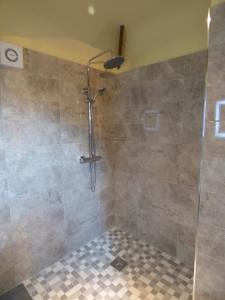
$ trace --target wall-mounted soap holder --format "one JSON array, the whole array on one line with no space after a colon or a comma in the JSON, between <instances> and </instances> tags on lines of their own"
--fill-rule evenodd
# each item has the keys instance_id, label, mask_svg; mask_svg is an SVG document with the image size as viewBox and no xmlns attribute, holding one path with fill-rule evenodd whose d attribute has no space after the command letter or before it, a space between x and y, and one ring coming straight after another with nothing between
<instances>
[{"instance_id":1,"label":"wall-mounted soap holder","mask_svg":"<svg viewBox=\"0 0 225 300\"><path fill-rule=\"evenodd\" d=\"M149 131L158 131L159 129L159 124L160 120L159 115L160 117L160 112L156 110L145 110L142 115L141 119L143 126L144 130Z\"/></svg>"}]
</instances>

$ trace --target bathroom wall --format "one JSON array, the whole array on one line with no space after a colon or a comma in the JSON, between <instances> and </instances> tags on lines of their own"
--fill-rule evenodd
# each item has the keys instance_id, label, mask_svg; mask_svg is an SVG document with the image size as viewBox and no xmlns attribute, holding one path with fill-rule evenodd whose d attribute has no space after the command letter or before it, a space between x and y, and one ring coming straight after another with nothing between
<instances>
[{"instance_id":1,"label":"bathroom wall","mask_svg":"<svg viewBox=\"0 0 225 300\"><path fill-rule=\"evenodd\" d=\"M86 86L86 70L84 66L58 59L32 51L24 50L25 66L23 70L11 68L0 67L0 197L0 293L61 258L66 254L98 235L113 223L113 217L114 203L110 194L110 185L112 173L110 159L102 160L98 165L98 185L95 193L90 193L89 182L89 165L79 165L78 156L87 154L87 109L84 95L79 92ZM109 146L110 140L104 139L101 142L98 138L98 153L103 156L109 158L111 149ZM110 75L105 76L102 72L101 83L110 80ZM92 78L98 77L99 73L94 73Z\"/></svg>"},{"instance_id":2,"label":"bathroom wall","mask_svg":"<svg viewBox=\"0 0 225 300\"><path fill-rule=\"evenodd\" d=\"M225 54L225 3L212 7L211 12L212 21L210 26L209 47L208 64L207 87L204 142L203 147L203 156L201 172L201 186L199 221L196 256L195 285L195 300L221 300L225 299L225 195L225 102L219 103L219 101L224 101L225 97ZM220 111L219 116L216 116L216 107L220 104Z\"/></svg>"},{"instance_id":3,"label":"bathroom wall","mask_svg":"<svg viewBox=\"0 0 225 300\"><path fill-rule=\"evenodd\" d=\"M37 51L41 51L59 57L84 64L99 52L108 48L112 48L117 52L119 23L125 24L126 30L125 41L123 49L126 59L125 63L120 71L129 70L141 66L199 51L207 48L207 30L206 23L207 13L210 6L210 0L185 0L160 1L138 0L96 1L90 2L85 0L67 1L67 5L62 1L58 0L47 2L23 0L23 5L17 6L8 1L0 1L0 39L26 47ZM89 8L93 10L93 16L88 12ZM38 15L42 15L41 21ZM54 11L52 8L54 2Z\"/></svg>"},{"instance_id":4,"label":"bathroom wall","mask_svg":"<svg viewBox=\"0 0 225 300\"><path fill-rule=\"evenodd\" d=\"M117 109L113 116L112 111L110 122L115 122L114 131L120 134L120 145L118 149L115 170L116 221L118 226L128 231L137 237L145 240L162 250L193 266L194 258L198 200L198 192L200 161L200 152L204 96L206 61L206 52L199 52L194 54L137 69L117 76L117 98L115 104Z\"/></svg>"},{"instance_id":5,"label":"bathroom wall","mask_svg":"<svg viewBox=\"0 0 225 300\"><path fill-rule=\"evenodd\" d=\"M86 86L85 67L80 65L31 51L24 50L25 68L22 70L0 67L0 101L1 105L0 132L0 257L0 293L54 262L115 224L119 227L169 253L189 264L193 264L197 212L200 146L201 129L204 93L204 79L206 59L206 51L156 64L118 75L92 71L92 86L96 89L103 87L107 88L105 95L97 99L94 110L97 151L103 158L97 165L97 188L95 193L90 193L89 180L89 165L79 165L78 156L87 154L87 109L84 95L79 92Z\"/></svg>"}]
</instances>

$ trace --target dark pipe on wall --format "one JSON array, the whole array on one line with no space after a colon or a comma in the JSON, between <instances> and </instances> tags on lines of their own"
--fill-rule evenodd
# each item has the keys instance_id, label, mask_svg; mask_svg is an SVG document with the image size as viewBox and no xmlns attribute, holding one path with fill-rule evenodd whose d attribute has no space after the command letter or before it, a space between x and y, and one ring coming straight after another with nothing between
<instances>
[{"instance_id":1,"label":"dark pipe on wall","mask_svg":"<svg viewBox=\"0 0 225 300\"><path fill-rule=\"evenodd\" d=\"M118 55L121 56L123 55L123 51L124 39L124 35L125 25L120 25L119 38L119 44L118 51ZM120 69L120 66L116 67L119 69Z\"/></svg>"}]
</instances>

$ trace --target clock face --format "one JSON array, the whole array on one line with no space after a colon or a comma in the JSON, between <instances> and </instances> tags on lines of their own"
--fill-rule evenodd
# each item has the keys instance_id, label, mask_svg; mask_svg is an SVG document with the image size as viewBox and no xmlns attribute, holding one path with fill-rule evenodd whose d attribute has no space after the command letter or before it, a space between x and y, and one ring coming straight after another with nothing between
<instances>
[{"instance_id":1,"label":"clock face","mask_svg":"<svg viewBox=\"0 0 225 300\"><path fill-rule=\"evenodd\" d=\"M10 62L14 62L18 61L19 56L18 53L13 49L9 48L5 50L5 56Z\"/></svg>"}]
</instances>

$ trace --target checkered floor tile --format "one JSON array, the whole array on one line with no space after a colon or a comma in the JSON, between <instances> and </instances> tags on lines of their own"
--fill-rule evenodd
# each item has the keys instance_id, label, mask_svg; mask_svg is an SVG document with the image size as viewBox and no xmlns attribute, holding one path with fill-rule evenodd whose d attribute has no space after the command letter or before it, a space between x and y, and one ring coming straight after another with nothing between
<instances>
[{"instance_id":1,"label":"checkered floor tile","mask_svg":"<svg viewBox=\"0 0 225 300\"><path fill-rule=\"evenodd\" d=\"M111 299L115 300L119 299L130 300L163 300L192 299L192 280L193 272L184 265L170 256L148 245L144 242L132 239L128 234L116 229L112 229L100 237L87 244L78 250L72 253L53 265L45 269L37 275L30 279L25 281L24 284L31 296L35 300L107 300ZM111 262L117 257L120 257L127 262L126 267L120 272L111 266Z\"/></svg>"}]
</instances>

